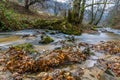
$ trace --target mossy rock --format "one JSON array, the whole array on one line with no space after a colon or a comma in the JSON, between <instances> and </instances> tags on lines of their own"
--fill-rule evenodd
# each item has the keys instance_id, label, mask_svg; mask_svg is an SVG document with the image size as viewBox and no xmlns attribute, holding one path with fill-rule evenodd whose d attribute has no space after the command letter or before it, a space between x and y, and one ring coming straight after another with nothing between
<instances>
[{"instance_id":1,"label":"mossy rock","mask_svg":"<svg viewBox=\"0 0 120 80\"><path fill-rule=\"evenodd\" d=\"M54 41L50 36L45 36L42 40L42 41L39 42L43 44L48 44Z\"/></svg>"},{"instance_id":2,"label":"mossy rock","mask_svg":"<svg viewBox=\"0 0 120 80\"><path fill-rule=\"evenodd\" d=\"M70 23L65 23L67 24L64 24L62 31L63 33L71 35L81 35L82 31L79 26L76 26Z\"/></svg>"}]
</instances>

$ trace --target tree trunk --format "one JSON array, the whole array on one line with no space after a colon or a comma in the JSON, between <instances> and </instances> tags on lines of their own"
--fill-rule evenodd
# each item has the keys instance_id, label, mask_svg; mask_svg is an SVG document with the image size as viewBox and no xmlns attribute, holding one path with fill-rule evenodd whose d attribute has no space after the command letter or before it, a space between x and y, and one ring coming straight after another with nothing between
<instances>
[{"instance_id":1,"label":"tree trunk","mask_svg":"<svg viewBox=\"0 0 120 80\"><path fill-rule=\"evenodd\" d=\"M81 24L84 18L85 5L86 1L87 0L82 0L82 7L81 11L80 16L79 24Z\"/></svg>"},{"instance_id":2,"label":"tree trunk","mask_svg":"<svg viewBox=\"0 0 120 80\"><path fill-rule=\"evenodd\" d=\"M96 21L97 14L99 10L100 4L97 5L97 10L96 11L93 15L92 21L88 24L94 24L95 19ZM101 0L97 1L100 2L101 2ZM93 4L94 4L94 3L93 2Z\"/></svg>"},{"instance_id":3,"label":"tree trunk","mask_svg":"<svg viewBox=\"0 0 120 80\"><path fill-rule=\"evenodd\" d=\"M29 7L29 0L25 0L25 9L27 9L28 11Z\"/></svg>"},{"instance_id":4,"label":"tree trunk","mask_svg":"<svg viewBox=\"0 0 120 80\"><path fill-rule=\"evenodd\" d=\"M72 16L70 8L68 11L67 21L71 23L72 23Z\"/></svg>"},{"instance_id":5,"label":"tree trunk","mask_svg":"<svg viewBox=\"0 0 120 80\"><path fill-rule=\"evenodd\" d=\"M100 4L99 4L95 13L93 20L94 22L96 20L97 14L99 10ZM93 21L92 25L94 23Z\"/></svg>"},{"instance_id":6,"label":"tree trunk","mask_svg":"<svg viewBox=\"0 0 120 80\"><path fill-rule=\"evenodd\" d=\"M80 11L81 1L83 0L74 0L73 4L72 17L72 21L76 24L80 23L79 22L79 17Z\"/></svg>"},{"instance_id":7,"label":"tree trunk","mask_svg":"<svg viewBox=\"0 0 120 80\"><path fill-rule=\"evenodd\" d=\"M94 5L92 5L91 8L91 15L92 13L91 18L91 22L90 20L89 24L92 24L94 20ZM92 4L94 4L94 0L92 0Z\"/></svg>"}]
</instances>

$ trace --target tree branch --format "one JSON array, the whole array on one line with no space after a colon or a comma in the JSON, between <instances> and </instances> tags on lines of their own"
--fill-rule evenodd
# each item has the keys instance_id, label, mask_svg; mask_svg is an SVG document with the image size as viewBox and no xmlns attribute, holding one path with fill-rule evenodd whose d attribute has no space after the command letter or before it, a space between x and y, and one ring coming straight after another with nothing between
<instances>
[{"instance_id":1,"label":"tree branch","mask_svg":"<svg viewBox=\"0 0 120 80\"><path fill-rule=\"evenodd\" d=\"M95 5L104 4L115 4L113 3L108 3L102 2L104 3L97 3L86 5L85 8Z\"/></svg>"}]
</instances>

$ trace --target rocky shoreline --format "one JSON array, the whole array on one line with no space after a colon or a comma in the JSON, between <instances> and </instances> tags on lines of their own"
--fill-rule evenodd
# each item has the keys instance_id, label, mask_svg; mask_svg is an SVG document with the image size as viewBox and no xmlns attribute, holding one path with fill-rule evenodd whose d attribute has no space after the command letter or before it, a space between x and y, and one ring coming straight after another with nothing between
<instances>
[{"instance_id":1,"label":"rocky shoreline","mask_svg":"<svg viewBox=\"0 0 120 80\"><path fill-rule=\"evenodd\" d=\"M91 44L85 43L82 42L75 46L71 46L71 47L67 45L67 46L61 49L49 51L43 54L33 54L37 56L37 57L30 56L32 55L22 49L10 48L6 51L0 54L2 55L0 59L1 66L1 70L0 73L4 75L1 75L0 77L6 80L14 79L19 80L33 80L31 79L38 80L119 80L120 78L120 44L119 46L120 42L118 41L109 41L107 42L102 42L98 44L94 45L94 43L91 47ZM96 60L96 63L93 63L93 65L89 67L85 65L90 65L91 61L90 60ZM97 56L96 54L97 52L105 54L102 56ZM89 62L90 61L90 63L86 63Z\"/></svg>"}]
</instances>

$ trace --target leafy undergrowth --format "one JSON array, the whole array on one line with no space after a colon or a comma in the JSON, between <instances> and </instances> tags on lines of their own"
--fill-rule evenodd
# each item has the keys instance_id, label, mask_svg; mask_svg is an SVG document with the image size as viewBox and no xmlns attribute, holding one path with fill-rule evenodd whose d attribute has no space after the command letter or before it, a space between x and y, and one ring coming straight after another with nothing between
<instances>
[{"instance_id":1,"label":"leafy undergrowth","mask_svg":"<svg viewBox=\"0 0 120 80\"><path fill-rule=\"evenodd\" d=\"M29 17L26 16L15 12L13 9L8 9L9 7L9 3L8 5L4 2L0 2L0 21L1 25L0 23L1 26L0 31L7 31L18 30L31 27L32 23L32 22L28 20L30 20Z\"/></svg>"},{"instance_id":2,"label":"leafy undergrowth","mask_svg":"<svg viewBox=\"0 0 120 80\"><path fill-rule=\"evenodd\" d=\"M52 24L54 21L54 19L58 19L58 18L54 16L50 16L45 14L38 14L36 13L25 9L24 7L17 4L16 3L8 2L7 3L3 1L0 1L0 27L1 25L0 31L9 31L18 30L30 28L38 28L38 25L37 27L34 25L37 25L36 20L40 20L39 19L43 21L43 23L41 24L46 25L44 22L44 21L48 20L46 21L50 20Z\"/></svg>"}]
</instances>

